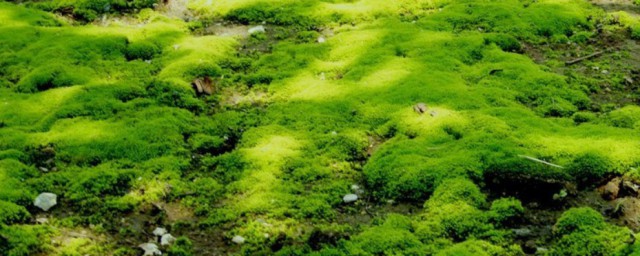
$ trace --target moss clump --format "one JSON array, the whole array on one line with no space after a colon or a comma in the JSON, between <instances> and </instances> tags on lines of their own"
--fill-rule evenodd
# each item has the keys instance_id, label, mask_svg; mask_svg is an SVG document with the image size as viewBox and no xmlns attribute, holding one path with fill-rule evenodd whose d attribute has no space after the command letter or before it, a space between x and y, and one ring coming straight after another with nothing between
<instances>
[{"instance_id":1,"label":"moss clump","mask_svg":"<svg viewBox=\"0 0 640 256\"><path fill-rule=\"evenodd\" d=\"M23 223L31 217L29 213L24 207L8 202L4 201L0 201L0 223L6 224Z\"/></svg>"},{"instance_id":2,"label":"moss clump","mask_svg":"<svg viewBox=\"0 0 640 256\"><path fill-rule=\"evenodd\" d=\"M50 0L43 1L34 1L34 3L29 3L29 5L39 9L65 14L73 14L74 18L78 19L85 22L89 22L97 19L100 15L136 11L145 8L152 8L159 1L155 0L76 0L58 1Z\"/></svg>"},{"instance_id":3,"label":"moss clump","mask_svg":"<svg viewBox=\"0 0 640 256\"><path fill-rule=\"evenodd\" d=\"M576 112L572 117L573 121L577 124L580 124L590 122L596 120L597 118L596 114L589 112Z\"/></svg>"},{"instance_id":4,"label":"moss clump","mask_svg":"<svg viewBox=\"0 0 640 256\"><path fill-rule=\"evenodd\" d=\"M605 156L599 153L593 152L587 152L577 156L573 161L568 167L568 172L571 176L575 178L578 183L582 185L588 185L593 186L592 182L598 182L605 178L607 174L611 173L615 170L612 170L612 164L610 160Z\"/></svg>"},{"instance_id":5,"label":"moss clump","mask_svg":"<svg viewBox=\"0 0 640 256\"><path fill-rule=\"evenodd\" d=\"M410 231L410 226L407 219L400 219L392 215L380 226L373 227L362 233L352 238L350 242L347 244L346 249L350 255L377 255L381 254L390 255L402 254L407 255L422 255L425 248L423 244Z\"/></svg>"},{"instance_id":6,"label":"moss clump","mask_svg":"<svg viewBox=\"0 0 640 256\"><path fill-rule=\"evenodd\" d=\"M522 44L514 37L507 34L490 34L492 35L488 35L485 39L485 43L490 44L495 44L501 49L504 51L509 52L521 52L522 50Z\"/></svg>"},{"instance_id":7,"label":"moss clump","mask_svg":"<svg viewBox=\"0 0 640 256\"><path fill-rule=\"evenodd\" d=\"M520 201L514 198L501 198L492 202L490 209L488 213L491 220L497 225L504 226L508 226L518 222L523 215L525 210Z\"/></svg>"},{"instance_id":8,"label":"moss clump","mask_svg":"<svg viewBox=\"0 0 640 256\"><path fill-rule=\"evenodd\" d=\"M635 128L640 127L640 107L636 106L630 105L610 112L606 118L608 123L616 127L627 128L631 128L631 129Z\"/></svg>"},{"instance_id":9,"label":"moss clump","mask_svg":"<svg viewBox=\"0 0 640 256\"><path fill-rule=\"evenodd\" d=\"M130 43L127 47L125 55L128 60L133 60L137 59L146 60L150 60L152 59L161 52L159 47L155 44L148 42L143 41L139 42Z\"/></svg>"},{"instance_id":10,"label":"moss clump","mask_svg":"<svg viewBox=\"0 0 640 256\"><path fill-rule=\"evenodd\" d=\"M41 67L33 71L19 81L16 86L15 89L20 92L28 92L32 93L62 87L85 83L88 79L81 74L74 72L72 67L53 64L55 65Z\"/></svg>"},{"instance_id":11,"label":"moss clump","mask_svg":"<svg viewBox=\"0 0 640 256\"><path fill-rule=\"evenodd\" d=\"M463 202L469 205L477 208L482 207L486 203L485 196L475 184L467 179L460 178L456 179L451 179L443 181L434 192L430 199L425 203L425 207L430 208L436 208L440 205L444 205L459 202Z\"/></svg>"},{"instance_id":12,"label":"moss clump","mask_svg":"<svg viewBox=\"0 0 640 256\"><path fill-rule=\"evenodd\" d=\"M24 256L31 255L34 253L41 253L46 251L46 241L50 236L52 232L51 229L44 226L16 225L8 226L0 225L0 253L9 256Z\"/></svg>"},{"instance_id":13,"label":"moss clump","mask_svg":"<svg viewBox=\"0 0 640 256\"><path fill-rule=\"evenodd\" d=\"M616 255L616 253L620 253L628 247L627 242L631 233L628 229L619 227L606 223L601 214L590 208L573 208L563 213L554 226L554 233L559 239L551 251L551 255Z\"/></svg>"}]
</instances>

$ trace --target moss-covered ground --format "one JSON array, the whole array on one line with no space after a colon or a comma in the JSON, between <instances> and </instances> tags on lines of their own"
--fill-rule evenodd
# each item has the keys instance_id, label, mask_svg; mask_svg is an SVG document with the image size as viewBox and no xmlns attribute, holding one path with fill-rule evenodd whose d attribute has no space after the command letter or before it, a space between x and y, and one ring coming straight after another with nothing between
<instances>
[{"instance_id":1,"label":"moss-covered ground","mask_svg":"<svg viewBox=\"0 0 640 256\"><path fill-rule=\"evenodd\" d=\"M582 0L303 0L194 0L190 1L114 0L0 1L0 255L142 255L139 244L155 240L151 232L157 227L165 227L179 240L160 249L167 255L640 255L634 227L618 220L619 209L605 210L598 195L585 199L596 187L620 176L640 181L640 81L639 13L631 1L619 1L626 9ZM58 205L45 212L32 204L42 191L58 194ZM194 79L211 81L211 96L193 89ZM601 51L600 55L569 65L563 63ZM343 196L356 193L359 200L345 204ZM262 24L266 32L248 33L248 29Z\"/></svg>"}]
</instances>

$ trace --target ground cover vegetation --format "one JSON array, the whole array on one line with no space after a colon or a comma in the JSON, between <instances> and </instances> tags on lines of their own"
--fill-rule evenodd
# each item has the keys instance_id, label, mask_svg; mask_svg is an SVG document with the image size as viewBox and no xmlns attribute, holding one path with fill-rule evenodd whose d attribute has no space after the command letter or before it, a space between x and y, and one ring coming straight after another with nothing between
<instances>
[{"instance_id":1,"label":"ground cover vegetation","mask_svg":"<svg viewBox=\"0 0 640 256\"><path fill-rule=\"evenodd\" d=\"M191 1L113 0L0 1L0 255L142 255L139 243L157 242L151 231L163 226L178 239L159 248L169 255L640 255L636 234L640 226L640 202L637 198L640 181L640 86L640 47L635 47L640 29L637 8L631 1L620 1L620 8L582 0L308 0L195 0ZM57 205L46 212L34 205L35 197L44 192L57 194Z\"/></svg>"}]
</instances>

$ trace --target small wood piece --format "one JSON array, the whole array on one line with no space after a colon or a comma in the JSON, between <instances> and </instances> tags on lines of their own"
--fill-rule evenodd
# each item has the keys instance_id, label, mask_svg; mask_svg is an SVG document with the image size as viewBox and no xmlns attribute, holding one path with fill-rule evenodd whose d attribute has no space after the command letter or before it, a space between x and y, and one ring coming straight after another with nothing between
<instances>
[{"instance_id":1,"label":"small wood piece","mask_svg":"<svg viewBox=\"0 0 640 256\"><path fill-rule=\"evenodd\" d=\"M530 156L520 155L518 156L522 158L523 158L536 162L540 163L554 167L562 169L564 169L564 167L562 166L547 162L548 161L541 160Z\"/></svg>"},{"instance_id":2,"label":"small wood piece","mask_svg":"<svg viewBox=\"0 0 640 256\"><path fill-rule=\"evenodd\" d=\"M413 108L416 113L421 114L425 113L428 109L427 105L424 103L419 103L415 105L414 106Z\"/></svg>"},{"instance_id":3,"label":"small wood piece","mask_svg":"<svg viewBox=\"0 0 640 256\"><path fill-rule=\"evenodd\" d=\"M214 93L214 89L213 82L210 77L207 76L203 78L198 78L193 81L192 84L193 87L196 91L198 95L204 94L211 95Z\"/></svg>"},{"instance_id":4,"label":"small wood piece","mask_svg":"<svg viewBox=\"0 0 640 256\"><path fill-rule=\"evenodd\" d=\"M210 77L209 76L205 76L203 82L203 89L204 93L208 95L212 95L214 91L213 87L213 83Z\"/></svg>"},{"instance_id":5,"label":"small wood piece","mask_svg":"<svg viewBox=\"0 0 640 256\"><path fill-rule=\"evenodd\" d=\"M603 54L604 52L605 51L600 51L583 57L568 61L565 62L565 65L569 66L583 61L586 60L596 57Z\"/></svg>"},{"instance_id":6,"label":"small wood piece","mask_svg":"<svg viewBox=\"0 0 640 256\"><path fill-rule=\"evenodd\" d=\"M202 94L203 92L203 81L200 79L195 79L192 83L192 85L196 91L198 95Z\"/></svg>"}]
</instances>

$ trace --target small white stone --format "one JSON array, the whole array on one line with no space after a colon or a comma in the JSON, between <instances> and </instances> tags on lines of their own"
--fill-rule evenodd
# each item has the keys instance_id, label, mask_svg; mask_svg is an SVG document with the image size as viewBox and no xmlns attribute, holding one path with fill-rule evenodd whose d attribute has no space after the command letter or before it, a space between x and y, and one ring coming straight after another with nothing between
<instances>
[{"instance_id":1,"label":"small white stone","mask_svg":"<svg viewBox=\"0 0 640 256\"><path fill-rule=\"evenodd\" d=\"M41 193L34 201L34 205L39 208L45 211L48 211L49 209L57 204L57 195L52 193Z\"/></svg>"},{"instance_id":2,"label":"small white stone","mask_svg":"<svg viewBox=\"0 0 640 256\"><path fill-rule=\"evenodd\" d=\"M168 232L165 228L159 227L157 227L153 232L154 235L157 236L162 236L168 233Z\"/></svg>"},{"instance_id":3,"label":"small white stone","mask_svg":"<svg viewBox=\"0 0 640 256\"><path fill-rule=\"evenodd\" d=\"M40 224L44 224L48 223L48 219L46 218L42 217L40 218L36 218L36 222Z\"/></svg>"},{"instance_id":4,"label":"small white stone","mask_svg":"<svg viewBox=\"0 0 640 256\"><path fill-rule=\"evenodd\" d=\"M359 185L355 184L351 185L352 192L353 191L359 191L361 189Z\"/></svg>"},{"instance_id":5,"label":"small white stone","mask_svg":"<svg viewBox=\"0 0 640 256\"><path fill-rule=\"evenodd\" d=\"M138 247L145 251L144 252L143 256L151 256L162 255L162 253L159 249L157 245L153 243L143 243L145 244L140 244Z\"/></svg>"},{"instance_id":6,"label":"small white stone","mask_svg":"<svg viewBox=\"0 0 640 256\"><path fill-rule=\"evenodd\" d=\"M232 242L236 243L237 244L243 244L245 242L245 238L239 235L237 235L232 238Z\"/></svg>"},{"instance_id":7,"label":"small white stone","mask_svg":"<svg viewBox=\"0 0 640 256\"><path fill-rule=\"evenodd\" d=\"M253 28L248 29L248 33L250 34L261 33L265 33L266 31L265 27L262 25L258 25L260 26L251 27Z\"/></svg>"},{"instance_id":8,"label":"small white stone","mask_svg":"<svg viewBox=\"0 0 640 256\"><path fill-rule=\"evenodd\" d=\"M161 240L161 245L166 246L171 244L177 240L177 239L170 234L167 233L167 234L162 235Z\"/></svg>"},{"instance_id":9,"label":"small white stone","mask_svg":"<svg viewBox=\"0 0 640 256\"><path fill-rule=\"evenodd\" d=\"M348 194L343 197L343 201L346 203L350 203L354 202L358 200L358 196L355 194Z\"/></svg>"},{"instance_id":10,"label":"small white stone","mask_svg":"<svg viewBox=\"0 0 640 256\"><path fill-rule=\"evenodd\" d=\"M321 44L326 42L326 40L323 36L319 36L321 37L318 37L317 42Z\"/></svg>"}]
</instances>

